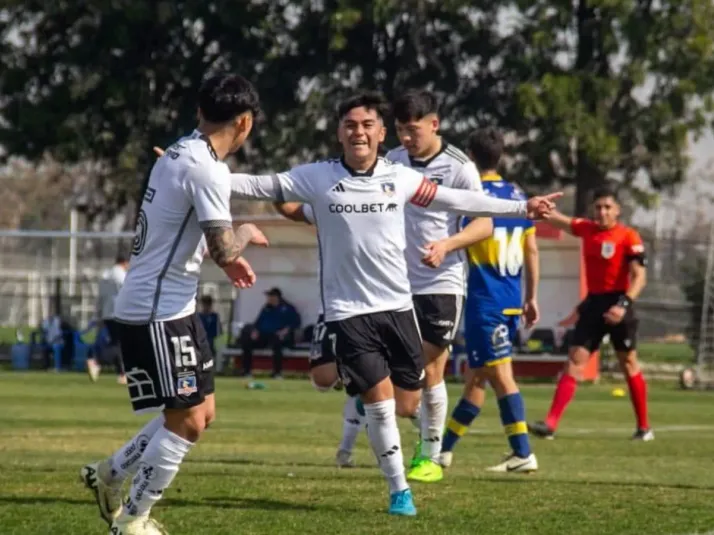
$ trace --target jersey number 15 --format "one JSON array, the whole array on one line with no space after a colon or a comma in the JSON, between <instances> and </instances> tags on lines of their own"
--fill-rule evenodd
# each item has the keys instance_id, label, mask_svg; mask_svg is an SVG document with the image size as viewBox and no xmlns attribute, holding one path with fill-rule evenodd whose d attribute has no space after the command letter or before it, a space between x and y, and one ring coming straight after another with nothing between
<instances>
[{"instance_id":1,"label":"jersey number 15","mask_svg":"<svg viewBox=\"0 0 714 535\"><path fill-rule=\"evenodd\" d=\"M496 242L498 247L498 270L502 276L516 276L520 273L524 260L523 243L522 245L523 227L515 227L509 235L508 229L504 227L495 227L493 233L493 238Z\"/></svg>"},{"instance_id":2,"label":"jersey number 15","mask_svg":"<svg viewBox=\"0 0 714 535\"><path fill-rule=\"evenodd\" d=\"M183 336L172 336L171 339L174 351L175 365L176 369L189 368L197 367L197 355L192 343L192 339L190 335L185 335Z\"/></svg>"}]
</instances>

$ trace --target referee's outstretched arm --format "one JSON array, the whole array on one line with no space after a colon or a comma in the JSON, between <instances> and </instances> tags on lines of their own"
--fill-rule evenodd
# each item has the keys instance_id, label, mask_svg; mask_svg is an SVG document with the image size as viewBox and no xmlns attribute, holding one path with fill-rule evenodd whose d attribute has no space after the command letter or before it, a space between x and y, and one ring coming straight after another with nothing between
<instances>
[{"instance_id":1,"label":"referee's outstretched arm","mask_svg":"<svg viewBox=\"0 0 714 535\"><path fill-rule=\"evenodd\" d=\"M574 235L572 227L573 218L565 215L560 212L556 210L552 210L548 215L544 216L544 220L551 225L557 228Z\"/></svg>"}]
</instances>

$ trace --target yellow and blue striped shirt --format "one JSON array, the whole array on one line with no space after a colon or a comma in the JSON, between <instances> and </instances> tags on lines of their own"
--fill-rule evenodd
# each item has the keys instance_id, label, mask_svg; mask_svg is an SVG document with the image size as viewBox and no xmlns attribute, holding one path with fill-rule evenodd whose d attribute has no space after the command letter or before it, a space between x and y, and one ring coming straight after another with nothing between
<instances>
[{"instance_id":1,"label":"yellow and blue striped shirt","mask_svg":"<svg viewBox=\"0 0 714 535\"><path fill-rule=\"evenodd\" d=\"M507 315L520 315L522 306L522 295L521 278L524 259L524 249L526 236L535 232L532 221L526 219L504 218L493 218L494 230L492 236L471 246L467 250L469 269L467 288L467 306L485 310L498 310ZM520 188L502 179L499 175L489 174L481 176L484 192L496 198L519 200L528 199Z\"/></svg>"}]
</instances>

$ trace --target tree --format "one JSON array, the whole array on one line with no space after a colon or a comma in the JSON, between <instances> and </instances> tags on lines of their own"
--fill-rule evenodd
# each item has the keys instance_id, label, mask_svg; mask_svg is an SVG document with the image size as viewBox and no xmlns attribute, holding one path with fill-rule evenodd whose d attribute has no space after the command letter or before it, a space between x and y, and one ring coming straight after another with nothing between
<instances>
[{"instance_id":1,"label":"tree","mask_svg":"<svg viewBox=\"0 0 714 535\"><path fill-rule=\"evenodd\" d=\"M553 0L536 3L516 0L518 13L512 34L506 38L508 54L503 55L505 78L520 80L504 125L517 133L518 142L512 149L518 162L512 171L531 183L545 185L554 181L577 186L575 213L585 214L590 192L609 177L617 178L645 203L648 188L642 189L634 183L638 177L647 178L649 187L659 190L678 184L684 177L688 162L686 155L688 134L698 135L707 126L706 115L714 109L711 93L714 86L714 30L710 23L714 14L714 5L708 0L609 0L577 0L573 3Z\"/></svg>"},{"instance_id":2,"label":"tree","mask_svg":"<svg viewBox=\"0 0 714 535\"><path fill-rule=\"evenodd\" d=\"M467 130L478 124L497 122L509 81L499 80L497 73L483 67L500 54L497 21L497 3L490 0L480 3L482 11L476 13L470 0L433 1L429 0L327 0L321 2L304 0L293 3L296 15L285 38L291 54L270 64L275 69L300 68L300 107L292 114L284 114L281 121L282 143L276 145L277 154L293 153L307 158L332 152L336 147L334 110L340 99L359 88L380 89L391 99L399 91L411 87L429 87L443 98L442 125L446 137L458 139ZM387 144L397 142L392 128ZM301 144L292 144L293 138L304 140ZM482 102L494 103L486 108Z\"/></svg>"},{"instance_id":3,"label":"tree","mask_svg":"<svg viewBox=\"0 0 714 535\"><path fill-rule=\"evenodd\" d=\"M0 128L0 142L8 156L22 156L38 161L46 152L62 162L95 161L101 170L92 186L101 195L89 195L97 201L87 207L89 219L110 217L134 196L153 159L151 145L168 143L195 123L195 94L206 72L231 67L254 79L273 44L270 28L265 26L269 8L266 2L201 2L197 0L148 2L124 0L105 1L94 0L86 2L8 2L0 18L0 34L2 38L0 82L3 123Z\"/></svg>"},{"instance_id":4,"label":"tree","mask_svg":"<svg viewBox=\"0 0 714 535\"><path fill-rule=\"evenodd\" d=\"M703 130L714 78L711 21L714 8L708 0L576 0L575 4L558 0L497 2L486 0L475 6L471 0L280 0L141 2L134 0L47 2L12 0L0 16L1 58L4 68L0 73L1 114L0 143L11 154L37 159L46 151L61 161L92 160L103 170L96 182L98 200L90 209L90 218L113 213L134 194L153 160L149 147L170 142L195 123L195 92L206 71L228 68L248 75L260 91L266 116L242 154L243 164L256 171L275 169L328 154L335 150L335 103L359 86L383 90L390 97L405 87L428 86L443 97L443 131L454 142L476 125L499 124L513 140L509 172L527 187L542 188L556 183L577 185L577 212L583 213L588 192L612 173L638 195L633 179L643 173L656 190L679 182L687 167L686 136Z\"/></svg>"},{"instance_id":5,"label":"tree","mask_svg":"<svg viewBox=\"0 0 714 535\"><path fill-rule=\"evenodd\" d=\"M12 159L5 170L0 176L0 189L3 193L4 208L0 213L0 228L40 230L63 230L67 228L70 213L65 199L71 198L76 187L81 186L86 174L80 165L66 168L46 158L36 166Z\"/></svg>"},{"instance_id":6,"label":"tree","mask_svg":"<svg viewBox=\"0 0 714 535\"><path fill-rule=\"evenodd\" d=\"M707 128L706 114L714 110L714 30L711 25L714 7L708 0L670 0L656 3L649 0L580 0L576 2L516 0L510 3L482 2L477 8L469 1L335 0L320 3L302 1L289 39L304 67L303 73L312 88L299 112L309 132L300 131L300 139L310 139L313 152L323 152L333 138L334 119L327 113L343 94L360 86L380 89L390 96L408 86L429 86L443 96L444 133L457 139L467 130L481 124L497 124L510 134L510 176L534 189L557 185L576 185L575 213L585 214L591 191L613 177L641 204L648 204L654 192L680 184L687 170L687 138ZM281 150L293 151L292 143L284 143ZM316 123L324 135L315 134Z\"/></svg>"}]
</instances>

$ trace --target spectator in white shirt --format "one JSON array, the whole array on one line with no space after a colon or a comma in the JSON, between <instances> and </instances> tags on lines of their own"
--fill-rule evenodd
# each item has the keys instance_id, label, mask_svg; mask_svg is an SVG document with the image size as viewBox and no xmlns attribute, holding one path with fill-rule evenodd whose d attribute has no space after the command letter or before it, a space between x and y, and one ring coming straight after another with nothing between
<instances>
[{"instance_id":1,"label":"spectator in white shirt","mask_svg":"<svg viewBox=\"0 0 714 535\"><path fill-rule=\"evenodd\" d=\"M103 272L99 285L97 303L98 333L100 333L103 327L106 327L109 340L103 351L110 351L115 360L116 369L118 374L117 383L126 384L126 379L121 352L118 341L117 326L114 317L115 300L124 282L129 264L128 258L119 253L113 266ZM92 381L96 382L101 371L101 367L96 356L87 360L87 371Z\"/></svg>"}]
</instances>

